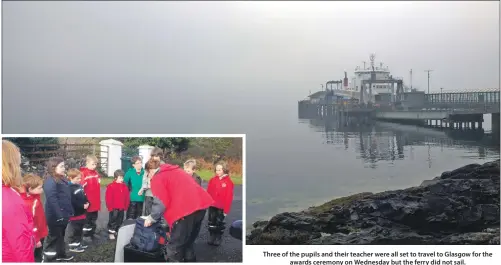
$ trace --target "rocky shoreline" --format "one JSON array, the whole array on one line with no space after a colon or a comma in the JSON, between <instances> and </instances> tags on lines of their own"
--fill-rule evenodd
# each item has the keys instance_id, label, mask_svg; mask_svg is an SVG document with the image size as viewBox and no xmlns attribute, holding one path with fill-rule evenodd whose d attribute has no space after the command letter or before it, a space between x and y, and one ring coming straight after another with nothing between
<instances>
[{"instance_id":1,"label":"rocky shoreline","mask_svg":"<svg viewBox=\"0 0 501 265\"><path fill-rule=\"evenodd\" d=\"M247 245L310 245L323 244L327 245L374 244L414 245L425 244L445 244L450 245L473 244L500 244L500 159L483 164L470 164L454 170L442 173L439 177L425 181L418 187L378 193L362 193L333 200L322 205L299 212L288 212L277 214L268 221L259 221L253 224L253 229L247 237Z\"/></svg>"}]
</instances>

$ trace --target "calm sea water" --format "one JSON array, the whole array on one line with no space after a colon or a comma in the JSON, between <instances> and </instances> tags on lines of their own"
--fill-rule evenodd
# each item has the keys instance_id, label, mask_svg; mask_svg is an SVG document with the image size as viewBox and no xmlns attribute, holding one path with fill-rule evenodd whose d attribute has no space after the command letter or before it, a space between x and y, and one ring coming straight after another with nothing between
<instances>
[{"instance_id":1,"label":"calm sea water","mask_svg":"<svg viewBox=\"0 0 501 265\"><path fill-rule=\"evenodd\" d=\"M371 126L339 126L335 121L299 119L288 113L284 118L274 120L274 125L259 137L248 137L247 184L247 229L256 221L267 219L280 212L300 210L323 203L334 198L361 192L376 192L395 189L400 189L418 185L424 180L431 179L439 175L444 171L451 170L469 163L480 163L500 158L498 142L490 140L490 134L476 133L445 132L432 129L388 123L377 123ZM490 132L490 115L486 115L484 126L486 132Z\"/></svg>"}]
</instances>

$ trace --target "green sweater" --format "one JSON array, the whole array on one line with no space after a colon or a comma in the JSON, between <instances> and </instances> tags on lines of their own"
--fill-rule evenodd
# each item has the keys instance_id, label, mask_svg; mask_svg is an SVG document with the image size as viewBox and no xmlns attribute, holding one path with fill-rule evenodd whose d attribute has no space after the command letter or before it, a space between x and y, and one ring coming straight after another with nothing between
<instances>
[{"instance_id":1,"label":"green sweater","mask_svg":"<svg viewBox=\"0 0 501 265\"><path fill-rule=\"evenodd\" d=\"M140 190L142 186L143 177L144 173L144 171L142 168L140 174L137 174L137 173L135 168L130 168L126 173L124 177L124 183L129 187L133 186L132 187L130 194L130 201L133 202L144 202L144 197L145 199L144 192L141 196L137 194Z\"/></svg>"}]
</instances>

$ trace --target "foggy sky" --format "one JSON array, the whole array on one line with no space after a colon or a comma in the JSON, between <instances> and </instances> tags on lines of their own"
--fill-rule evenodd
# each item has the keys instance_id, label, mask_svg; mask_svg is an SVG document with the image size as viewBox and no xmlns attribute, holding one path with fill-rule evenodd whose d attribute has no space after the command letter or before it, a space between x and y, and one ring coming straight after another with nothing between
<instances>
[{"instance_id":1,"label":"foggy sky","mask_svg":"<svg viewBox=\"0 0 501 265\"><path fill-rule=\"evenodd\" d=\"M218 123L217 118L231 119L262 111L275 105L288 108L327 81L343 78L345 69L351 75L355 67L368 59L370 53L376 53L376 60L388 65L393 75L401 77L409 85L409 69L413 69L413 86L425 89L427 80L424 70L433 69L430 85L432 91L494 87L499 87L499 2L388 2L384 3L362 2L151 2L3 2L2 26L3 56L3 133L72 132L138 132L142 129L127 127L127 123L137 123L154 129L145 132L159 132L159 124L147 118L150 112L160 111L164 115L184 114L162 133L197 132L192 120L196 117L202 118L205 125ZM105 118L117 117L112 129L102 129ZM91 117L96 120L96 124L84 126L80 122ZM247 133L235 127L219 130L234 133ZM59 121L64 121L64 128L58 127ZM214 127L210 132L219 132Z\"/></svg>"}]
</instances>

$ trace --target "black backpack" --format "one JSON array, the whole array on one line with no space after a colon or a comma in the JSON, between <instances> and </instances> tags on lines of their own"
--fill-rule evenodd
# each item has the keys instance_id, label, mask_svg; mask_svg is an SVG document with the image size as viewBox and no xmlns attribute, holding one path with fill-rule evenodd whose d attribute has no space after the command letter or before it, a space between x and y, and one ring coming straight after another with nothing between
<instances>
[{"instance_id":1,"label":"black backpack","mask_svg":"<svg viewBox=\"0 0 501 265\"><path fill-rule=\"evenodd\" d=\"M154 223L148 227L144 227L144 221L146 220L140 217L136 219L136 224L133 235L131 239L130 244L137 249L141 251L148 252L154 252L159 250L163 245L167 244L167 233L159 222Z\"/></svg>"}]
</instances>

